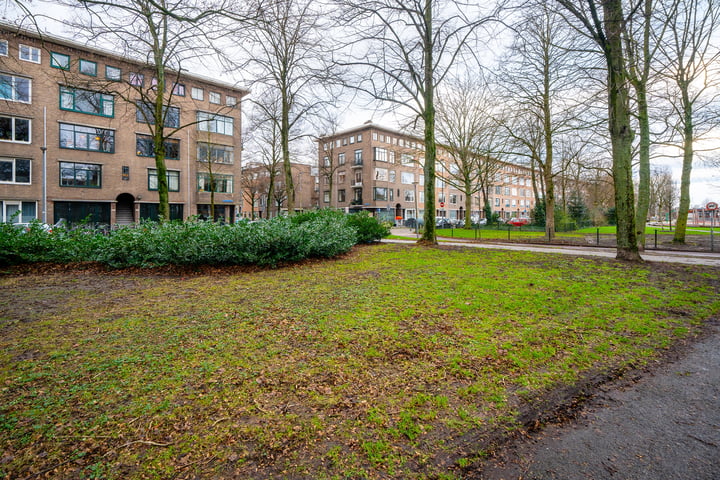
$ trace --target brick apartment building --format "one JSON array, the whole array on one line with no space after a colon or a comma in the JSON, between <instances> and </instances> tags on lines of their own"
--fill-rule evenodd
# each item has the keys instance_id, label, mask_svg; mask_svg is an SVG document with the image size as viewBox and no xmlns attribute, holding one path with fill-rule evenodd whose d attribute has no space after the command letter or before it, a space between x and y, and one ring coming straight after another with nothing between
<instances>
[{"instance_id":1,"label":"brick apartment building","mask_svg":"<svg viewBox=\"0 0 720 480\"><path fill-rule=\"evenodd\" d=\"M424 211L424 178L422 164L424 157L424 145L422 139L367 122L361 126L342 131L319 139L320 205L324 207L340 208L348 211L361 209L369 211L379 218L402 222L411 218L422 218ZM528 217L535 203L530 169L502 162L496 175L489 199L494 212L504 219L515 217ZM460 221L466 217L464 194L446 181L449 174L444 168L453 168L448 155L439 146L435 206L437 216ZM470 215L483 218L481 193L472 194ZM332 192L330 186L329 173L332 175Z\"/></svg>"},{"instance_id":2,"label":"brick apartment building","mask_svg":"<svg viewBox=\"0 0 720 480\"><path fill-rule=\"evenodd\" d=\"M254 162L246 162L242 170L241 182L244 204L242 211L243 218L252 219L272 218L278 215L287 213L287 196L285 192L284 174L282 170L275 179L275 186L273 196L269 199L269 192L270 176L267 167L260 163ZM320 208L319 197L319 185L317 167L308 164L296 163L291 163L291 167L295 194L295 212Z\"/></svg>"},{"instance_id":3,"label":"brick apartment building","mask_svg":"<svg viewBox=\"0 0 720 480\"><path fill-rule=\"evenodd\" d=\"M156 218L158 209L157 176L150 129L138 103L140 88L152 89L155 82L152 68L127 58L55 37L35 33L0 23L0 221L26 222L36 218L52 224L63 218L72 223L87 219L102 224L128 224L144 218ZM169 72L166 96L169 100L166 128L179 128L166 143L170 209L172 219L183 219L193 215L213 216L232 221L240 215L242 197L238 182L241 163L241 132L240 101L248 91L193 74L176 75ZM210 212L210 192L215 189L215 212ZM213 169L207 169L209 159Z\"/></svg>"}]
</instances>

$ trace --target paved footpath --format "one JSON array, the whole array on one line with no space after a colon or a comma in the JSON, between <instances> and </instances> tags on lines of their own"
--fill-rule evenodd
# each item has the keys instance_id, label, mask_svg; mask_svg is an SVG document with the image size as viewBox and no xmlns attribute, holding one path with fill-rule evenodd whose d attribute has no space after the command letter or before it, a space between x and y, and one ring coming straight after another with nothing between
<instances>
[{"instance_id":1,"label":"paved footpath","mask_svg":"<svg viewBox=\"0 0 720 480\"><path fill-rule=\"evenodd\" d=\"M440 240L440 245L493 249L540 252L582 256L593 256L609 258L616 258L616 252L615 248L602 248L587 246L541 245L533 244L474 242L475 241L449 240L444 238ZM720 266L720 253L700 252L682 252L667 250L647 250L641 253L642 258L648 261L686 264L695 265ZM408 229L393 229L393 234L400 236L411 236L415 233ZM413 244L414 240L392 240L386 239L382 242Z\"/></svg>"},{"instance_id":2,"label":"paved footpath","mask_svg":"<svg viewBox=\"0 0 720 480\"><path fill-rule=\"evenodd\" d=\"M570 425L550 425L540 433L503 451L480 471L469 473L465 480L572 480L576 479L669 480L720 480L720 328L716 323L707 337L689 347L684 357L660 367L654 372L639 379L636 384L623 387L605 386L582 411L578 421Z\"/></svg>"}]
</instances>

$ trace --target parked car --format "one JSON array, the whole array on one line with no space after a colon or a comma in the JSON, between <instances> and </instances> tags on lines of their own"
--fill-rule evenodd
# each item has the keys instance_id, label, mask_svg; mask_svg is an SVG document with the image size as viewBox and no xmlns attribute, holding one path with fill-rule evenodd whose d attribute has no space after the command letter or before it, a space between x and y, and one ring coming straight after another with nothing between
<instances>
[{"instance_id":1,"label":"parked car","mask_svg":"<svg viewBox=\"0 0 720 480\"><path fill-rule=\"evenodd\" d=\"M422 227L424 223L423 224L423 219L416 220L415 218L408 218L404 220L404 226L412 229L416 228L416 221L418 226L418 227Z\"/></svg>"},{"instance_id":2,"label":"parked car","mask_svg":"<svg viewBox=\"0 0 720 480\"><path fill-rule=\"evenodd\" d=\"M512 217L507 223L511 225L519 227L525 225L529 224L529 220L528 218L524 218Z\"/></svg>"},{"instance_id":3,"label":"parked car","mask_svg":"<svg viewBox=\"0 0 720 480\"><path fill-rule=\"evenodd\" d=\"M22 222L12 224L16 228L21 229L23 233L31 231L34 228L38 228L49 233L52 233L53 226L49 225L45 223L35 221L33 222Z\"/></svg>"},{"instance_id":4,"label":"parked car","mask_svg":"<svg viewBox=\"0 0 720 480\"><path fill-rule=\"evenodd\" d=\"M436 217L436 228L450 228L453 226L452 224L447 218L443 217Z\"/></svg>"}]
</instances>

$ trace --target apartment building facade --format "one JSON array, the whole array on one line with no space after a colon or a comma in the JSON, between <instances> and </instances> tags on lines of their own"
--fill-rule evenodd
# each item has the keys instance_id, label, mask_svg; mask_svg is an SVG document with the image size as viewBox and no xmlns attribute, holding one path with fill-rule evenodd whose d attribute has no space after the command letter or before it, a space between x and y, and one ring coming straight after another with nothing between
<instances>
[{"instance_id":1,"label":"apartment building facade","mask_svg":"<svg viewBox=\"0 0 720 480\"><path fill-rule=\"evenodd\" d=\"M157 217L159 203L157 171L146 96L141 93L157 91L153 68L118 55L65 40L0 24L0 221L28 222L36 218L47 223L54 223L61 219L74 223L86 220L100 224L126 224ZM165 98L167 102L164 130L169 136L165 141L167 174L171 219L183 219L195 215L233 220L240 215L242 197L239 185L241 158L241 100L249 91L194 74L179 75L169 72ZM214 189L214 208L212 212L210 197Z\"/></svg>"},{"instance_id":2,"label":"apartment building facade","mask_svg":"<svg viewBox=\"0 0 720 480\"><path fill-rule=\"evenodd\" d=\"M268 168L260 162L246 162L242 167L241 186L243 193L243 200L242 217L249 220L270 218L280 215L287 214L287 199L284 175L282 170L275 179L273 193L270 197L270 177ZM295 213L320 208L319 197L319 180L316 166L302 163L291 163L291 168L295 193Z\"/></svg>"},{"instance_id":3,"label":"apartment building facade","mask_svg":"<svg viewBox=\"0 0 720 480\"><path fill-rule=\"evenodd\" d=\"M424 160L424 144L421 138L367 122L363 125L322 137L318 140L319 200L322 207L339 208L347 211L368 210L379 218L393 221L399 224L411 218L422 218L424 213L424 178L422 165ZM489 198L493 211L505 220L514 217L528 217L535 203L532 186L530 169L502 162L495 174ZM471 194L471 212L466 212L464 193L451 184L453 163L449 155L439 146L437 156L435 198L436 216L454 220L463 220L468 214L483 219L481 192Z\"/></svg>"}]
</instances>

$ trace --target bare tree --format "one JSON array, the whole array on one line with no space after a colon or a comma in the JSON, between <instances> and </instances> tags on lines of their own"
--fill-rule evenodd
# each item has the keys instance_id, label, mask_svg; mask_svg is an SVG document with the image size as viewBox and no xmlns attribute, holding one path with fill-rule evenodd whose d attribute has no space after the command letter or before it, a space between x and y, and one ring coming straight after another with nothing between
<instances>
[{"instance_id":1,"label":"bare tree","mask_svg":"<svg viewBox=\"0 0 720 480\"><path fill-rule=\"evenodd\" d=\"M672 217L672 211L675 206L678 199L678 193L676 184L672 176L672 172L667 168L656 168L651 172L650 181L650 189L649 202L650 208L654 216L660 219L667 213L668 217L668 223L671 227Z\"/></svg>"},{"instance_id":2,"label":"bare tree","mask_svg":"<svg viewBox=\"0 0 720 480\"><path fill-rule=\"evenodd\" d=\"M337 114L329 113L320 119L322 135L317 138L317 143L319 151L318 160L318 170L321 178L326 178L329 191L329 199L328 206L333 207L333 197L335 177L339 169L344 167L344 163L337 157L335 140L330 140L337 135L339 128L339 120Z\"/></svg>"},{"instance_id":3,"label":"bare tree","mask_svg":"<svg viewBox=\"0 0 720 480\"><path fill-rule=\"evenodd\" d=\"M612 149L612 169L615 192L615 206L617 214L617 258L630 261L641 261L638 246L635 223L634 189L632 171L632 151L634 134L631 123L631 116L628 71L626 57L623 48L623 33L626 28L625 23L635 12L639 3L630 7L627 17L622 0L584 0L580 2L572 0L556 0L558 4L576 20L578 31L587 35L598 45L604 58L607 70L608 116L608 126Z\"/></svg>"},{"instance_id":4,"label":"bare tree","mask_svg":"<svg viewBox=\"0 0 720 480\"><path fill-rule=\"evenodd\" d=\"M450 83L437 102L437 124L438 138L444 150L448 153L451 163L444 166L445 175L444 180L464 194L465 202L465 228L471 228L472 196L480 191L486 217L490 218L491 208L489 201L490 189L497 174L503 167L501 160L503 139L500 132L501 128L496 119L497 105L491 100L495 97L485 82L474 81L468 77L461 80Z\"/></svg>"},{"instance_id":5,"label":"bare tree","mask_svg":"<svg viewBox=\"0 0 720 480\"><path fill-rule=\"evenodd\" d=\"M333 43L327 40L327 21L334 16L318 4L309 0L285 0L269 1L257 0L255 7L257 18L250 29L243 25L233 34L237 40L235 47L243 50L245 59L235 63L235 68L248 69L255 77L255 84L263 87L257 105L261 109L270 104L275 104L266 111L266 117L276 123L280 139L284 180L289 215L294 212L295 195L291 164L291 143L304 135L301 124L321 106L318 91L333 84L332 51ZM269 97L271 102L263 101Z\"/></svg>"},{"instance_id":6,"label":"bare tree","mask_svg":"<svg viewBox=\"0 0 720 480\"><path fill-rule=\"evenodd\" d=\"M469 39L479 27L494 18L492 13L488 14L479 11L479 7L452 0L339 0L348 10L347 24L354 26L355 32L352 45L352 58L348 63L360 71L356 88L387 104L409 109L414 117L414 121L424 131L424 230L420 242L436 244L435 221L436 138L435 133L435 90L456 65L459 58L470 53Z\"/></svg>"},{"instance_id":7,"label":"bare tree","mask_svg":"<svg viewBox=\"0 0 720 480\"><path fill-rule=\"evenodd\" d=\"M512 104L515 118L508 126L509 132L520 148L519 152L531 159L531 163L537 166L540 174L542 200L545 205L545 231L548 241L555 237L555 177L562 169L562 164L556 160L558 136L577 128L578 112L583 91L577 66L579 58L577 35L568 29L561 17L544 2L540 2L524 14L516 28L517 34L509 57L505 62L501 74L506 81L508 100Z\"/></svg>"},{"instance_id":8,"label":"bare tree","mask_svg":"<svg viewBox=\"0 0 720 480\"><path fill-rule=\"evenodd\" d=\"M720 57L720 49L713 42L713 36L720 22L720 9L715 1L707 0L668 0L660 3L660 14L668 23L668 34L664 40L660 42L659 68L661 73L668 81L668 91L667 100L672 108L671 127L683 156L677 224L673 241L677 243L684 243L690 202L690 179L695 154L694 143L718 123L715 116L709 117L707 113L711 106L717 103L720 84L720 71L716 65Z\"/></svg>"},{"instance_id":9,"label":"bare tree","mask_svg":"<svg viewBox=\"0 0 720 480\"><path fill-rule=\"evenodd\" d=\"M184 62L209 51L209 22L225 7L221 3L214 5L202 0L82 0L78 2L63 0L65 4L74 7L81 7L88 18L83 17L69 24L78 34L88 39L111 42L125 55L145 64L145 70L152 73L152 78L144 79L144 73L138 72L123 86L106 84L107 90L136 106L138 120L146 123L152 137L159 196L159 217L164 220L169 219L168 183L165 159L167 142L177 132L189 124L180 124L179 110L171 105Z\"/></svg>"},{"instance_id":10,"label":"bare tree","mask_svg":"<svg viewBox=\"0 0 720 480\"><path fill-rule=\"evenodd\" d=\"M259 157L267 176L268 189L267 194L269 200L275 197L275 189L279 186L284 189L284 184L277 181L283 172L283 159L280 129L280 124L277 120L280 113L280 104L274 96L268 96L260 100L256 100L254 112L250 119L249 148ZM276 203L269 201L267 207L267 217L269 218L273 215L272 208ZM277 216L281 213L279 208L274 211Z\"/></svg>"},{"instance_id":11,"label":"bare tree","mask_svg":"<svg viewBox=\"0 0 720 480\"><path fill-rule=\"evenodd\" d=\"M255 220L255 208L260 199L267 194L268 180L263 166L256 164L248 164L242 167L240 181L241 183L242 193L245 200L250 206L251 212L251 219ZM267 212L269 212L269 196L266 204Z\"/></svg>"}]
</instances>

